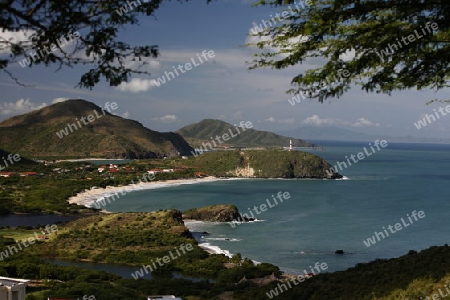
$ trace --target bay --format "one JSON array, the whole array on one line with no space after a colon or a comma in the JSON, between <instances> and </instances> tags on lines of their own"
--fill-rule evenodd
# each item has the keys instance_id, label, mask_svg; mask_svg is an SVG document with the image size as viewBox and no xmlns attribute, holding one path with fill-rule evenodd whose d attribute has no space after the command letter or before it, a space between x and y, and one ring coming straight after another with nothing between
<instances>
[{"instance_id":1,"label":"bay","mask_svg":"<svg viewBox=\"0 0 450 300\"><path fill-rule=\"evenodd\" d=\"M130 193L107 205L105 209L115 212L152 211L163 209L177 209L182 210L214 204L235 204L243 214L265 202L279 192L289 192L291 198L255 216L262 221L238 225L234 228L227 223L206 223L198 222L186 224L194 231L211 233L203 238L203 242L234 254L238 253L256 261L273 263L285 271L299 274L317 262L327 262L328 271L343 270L363 262L368 262L378 258L391 258L406 254L410 250L420 251L431 246L448 243L447 230L450 224L448 212L450 208L446 189L450 179L450 145L416 144L401 144L389 143L387 147L375 152L339 172L349 180L299 180L265 179L230 180L143 190ZM327 160L333 165L346 160L345 156L355 155L366 147L371 152L369 142L319 142L326 150L313 152ZM368 248L363 242L390 225L401 223L402 217L406 224L402 230L386 235ZM407 214L411 215L413 211L424 211L425 217L412 222L408 220ZM335 255L337 249L344 249L345 255Z\"/></svg>"}]
</instances>

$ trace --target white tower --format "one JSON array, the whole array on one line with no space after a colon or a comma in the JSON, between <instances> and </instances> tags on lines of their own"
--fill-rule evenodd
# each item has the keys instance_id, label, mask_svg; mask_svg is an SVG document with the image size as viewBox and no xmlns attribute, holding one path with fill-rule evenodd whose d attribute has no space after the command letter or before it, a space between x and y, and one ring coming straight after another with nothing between
<instances>
[{"instance_id":1,"label":"white tower","mask_svg":"<svg viewBox=\"0 0 450 300\"><path fill-rule=\"evenodd\" d=\"M292 148L292 140L290 140L289 152L290 151L294 150Z\"/></svg>"}]
</instances>

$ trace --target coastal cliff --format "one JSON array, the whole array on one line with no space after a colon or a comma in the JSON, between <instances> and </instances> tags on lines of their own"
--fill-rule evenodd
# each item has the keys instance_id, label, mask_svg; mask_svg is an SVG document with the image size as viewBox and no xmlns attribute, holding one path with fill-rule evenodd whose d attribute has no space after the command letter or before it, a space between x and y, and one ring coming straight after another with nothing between
<instances>
[{"instance_id":1,"label":"coastal cliff","mask_svg":"<svg viewBox=\"0 0 450 300\"><path fill-rule=\"evenodd\" d=\"M229 177L266 178L303 178L326 179L335 179L342 178L342 175L335 173L330 176L328 171L332 168L330 163L318 156L310 153L298 151L270 150L231 150L227 151L214 151L201 154L189 160L192 165L211 175Z\"/></svg>"}]
</instances>

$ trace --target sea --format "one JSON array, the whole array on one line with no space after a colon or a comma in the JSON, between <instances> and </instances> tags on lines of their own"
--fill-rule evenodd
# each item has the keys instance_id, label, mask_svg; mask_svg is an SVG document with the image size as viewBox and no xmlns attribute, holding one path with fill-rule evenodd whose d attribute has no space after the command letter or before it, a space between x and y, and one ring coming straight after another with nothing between
<instances>
[{"instance_id":1,"label":"sea","mask_svg":"<svg viewBox=\"0 0 450 300\"><path fill-rule=\"evenodd\" d=\"M153 188L131 192L106 205L105 209L112 212L148 212L163 209L177 209L183 211L191 208L217 204L235 204L242 213L247 213L255 206L267 205L267 210L253 215L258 219L254 222L238 224L206 222L185 222L202 246L229 256L239 254L256 262L272 263L287 273L296 274L307 272L317 263L327 263L326 272L345 270L358 264L380 259L395 258L406 254L411 250L420 251L429 247L449 243L450 205L448 189L450 185L450 145L438 144L421 144L389 143L386 147L372 150L368 142L346 142L314 141L324 149L308 151L324 158L333 165L366 150L370 155L337 171L345 177L341 180L255 179L222 180L178 185L157 185ZM289 193L290 197L274 204L273 198L280 192ZM335 254L336 250L343 250L344 254ZM375 241L369 244L368 239Z\"/></svg>"},{"instance_id":2,"label":"sea","mask_svg":"<svg viewBox=\"0 0 450 300\"><path fill-rule=\"evenodd\" d=\"M258 179L224 180L174 186L165 186L132 192L109 204L104 208L112 212L145 212L163 209L177 209L183 211L190 208L218 204L235 204L242 214L252 210L258 221L239 224L204 222L185 222L202 245L225 255L239 254L256 262L266 262L274 264L287 273L296 274L307 272L317 263L327 263L327 272L349 269L357 264L380 259L394 258L407 254L410 250L419 251L431 246L449 244L450 204L448 190L450 183L450 145L438 144L411 144L387 142L387 146L379 149L370 147L375 142L345 142L315 141L325 149L309 151L324 158L333 165L361 152L370 153L362 159L337 171L345 177L340 180ZM273 196L277 197L278 192L288 192L291 198L274 203ZM257 214L252 208L267 204L266 210ZM343 250L344 254L335 254L336 250Z\"/></svg>"}]
</instances>

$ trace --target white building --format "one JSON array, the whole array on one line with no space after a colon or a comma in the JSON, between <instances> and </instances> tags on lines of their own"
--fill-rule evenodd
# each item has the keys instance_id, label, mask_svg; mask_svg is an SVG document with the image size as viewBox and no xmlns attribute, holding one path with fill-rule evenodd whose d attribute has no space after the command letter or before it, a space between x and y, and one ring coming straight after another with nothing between
<instances>
[{"instance_id":1,"label":"white building","mask_svg":"<svg viewBox=\"0 0 450 300\"><path fill-rule=\"evenodd\" d=\"M183 300L180 298L178 298L173 295L158 295L156 296L148 296L148 300Z\"/></svg>"},{"instance_id":2,"label":"white building","mask_svg":"<svg viewBox=\"0 0 450 300\"><path fill-rule=\"evenodd\" d=\"M0 300L25 300L26 290L26 286L28 285L29 281L29 280L9 278L5 277L0 277Z\"/></svg>"}]
</instances>

